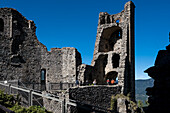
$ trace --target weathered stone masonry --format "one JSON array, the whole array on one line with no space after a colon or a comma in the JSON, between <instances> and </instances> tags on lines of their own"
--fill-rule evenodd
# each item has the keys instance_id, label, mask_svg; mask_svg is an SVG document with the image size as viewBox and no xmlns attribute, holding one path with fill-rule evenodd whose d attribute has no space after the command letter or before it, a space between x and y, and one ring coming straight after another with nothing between
<instances>
[{"instance_id":1,"label":"weathered stone masonry","mask_svg":"<svg viewBox=\"0 0 170 113\"><path fill-rule=\"evenodd\" d=\"M76 79L77 72L77 68L76 67L81 64L81 56L77 49L73 48L63 48L61 49L53 48L48 52L46 47L38 41L37 36L36 38L35 32L36 28L34 22L30 20L28 20L24 17L17 11L15 9L7 8L1 8L0 11L0 23L1 21L0 41L1 45L0 46L0 79L3 80L13 80L15 79L23 81L21 82L40 83L46 84L49 82L66 82L75 83Z\"/></svg>"},{"instance_id":2,"label":"weathered stone masonry","mask_svg":"<svg viewBox=\"0 0 170 113\"><path fill-rule=\"evenodd\" d=\"M1 80L5 80L20 79L23 81L40 81L40 80L39 76L37 76L40 72L41 71L40 62L41 58L40 57L41 52L40 49L41 44L37 41L37 39L35 35L35 31L36 27L34 25L33 21L29 21L27 20L19 13L16 10L7 8L1 8L0 11L0 17L4 25L3 31L1 31L0 40L1 45L0 46L0 73Z\"/></svg>"},{"instance_id":3,"label":"weathered stone masonry","mask_svg":"<svg viewBox=\"0 0 170 113\"><path fill-rule=\"evenodd\" d=\"M111 95L121 93L126 95L130 93L132 99L135 99L135 71L134 42L134 5L132 1L125 3L124 10L117 14L111 15L107 13L102 12L99 14L99 18L94 53L92 63L91 65L82 64L81 58L81 54L74 48L69 47L61 48L52 48L51 51L47 51L47 49L44 45L39 42L35 34L36 27L33 21L29 20L22 16L19 12L14 9L8 8L0 8L0 74L0 80L19 80L23 82L36 83L40 83L43 87L45 84L46 88L38 87L42 90L51 90L47 87L49 83L75 83L77 79L82 85L91 84L96 78L97 86L82 86L69 89L67 94L65 96L67 100L72 99L78 102L83 102L86 104L92 104L95 106L105 107L106 110L110 107L110 103ZM110 79L118 80L118 84L111 86L106 86L106 80ZM49 111L50 110L54 109L49 106ZM48 105L44 103L45 106Z\"/></svg>"},{"instance_id":4,"label":"weathered stone masonry","mask_svg":"<svg viewBox=\"0 0 170 113\"><path fill-rule=\"evenodd\" d=\"M130 1L125 4L124 9L123 11L119 13L114 15L109 15L108 13L100 12L99 17L97 33L95 46L93 58L91 66L83 64L78 67L78 73L79 71L78 79L84 83L84 84L88 84L85 82L88 81L88 83L92 83L93 80L96 79L99 86L89 86L77 88L70 88L69 91L69 98L72 99L76 100L77 102L81 102L102 107L108 110L111 104L109 100L111 99L111 95L115 95L119 93L126 95L130 93L132 101L133 100L135 100L135 70L134 37L134 8L135 8L134 4ZM106 80L109 79L114 79L114 80L118 79L118 84L113 86L107 86L106 84ZM120 104L117 108L122 107Z\"/></svg>"},{"instance_id":5,"label":"weathered stone masonry","mask_svg":"<svg viewBox=\"0 0 170 113\"><path fill-rule=\"evenodd\" d=\"M46 53L41 55L42 57L42 69L46 69L46 79L47 83L50 82L55 83L66 82L71 83L75 83L76 79L77 71L76 67L81 64L81 56L78 51L74 48L70 48L68 47L66 48L61 48L63 49L57 48L52 48L50 52L46 52Z\"/></svg>"},{"instance_id":6,"label":"weathered stone masonry","mask_svg":"<svg viewBox=\"0 0 170 113\"><path fill-rule=\"evenodd\" d=\"M134 38L134 9L135 7L132 1L125 3L124 10L117 14L111 15L107 13L102 12L99 14L99 18L95 46L93 58L91 66L91 71L92 69L94 73L90 74L84 74L84 77L89 78L91 78L92 80L97 79L97 84L106 84L106 80L109 79L114 79L114 80L118 79L118 86L122 86L122 91L120 92L126 95L126 94L131 93L131 95L134 99L135 93L135 69Z\"/></svg>"}]
</instances>

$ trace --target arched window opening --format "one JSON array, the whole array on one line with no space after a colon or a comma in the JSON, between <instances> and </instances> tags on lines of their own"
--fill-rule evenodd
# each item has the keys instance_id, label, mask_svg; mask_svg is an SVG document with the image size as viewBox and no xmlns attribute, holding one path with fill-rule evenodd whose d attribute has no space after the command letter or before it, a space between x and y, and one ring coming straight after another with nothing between
<instances>
[{"instance_id":1,"label":"arched window opening","mask_svg":"<svg viewBox=\"0 0 170 113\"><path fill-rule=\"evenodd\" d=\"M110 85L114 85L118 83L118 78L117 80L118 76L118 72L114 71L113 71L109 72L109 73L105 75L106 79L106 83Z\"/></svg>"},{"instance_id":2,"label":"arched window opening","mask_svg":"<svg viewBox=\"0 0 170 113\"><path fill-rule=\"evenodd\" d=\"M0 18L0 32L3 32L4 30L4 22L2 18Z\"/></svg>"},{"instance_id":3,"label":"arched window opening","mask_svg":"<svg viewBox=\"0 0 170 113\"><path fill-rule=\"evenodd\" d=\"M44 69L42 69L41 72L41 81L45 81L46 70Z\"/></svg>"},{"instance_id":4,"label":"arched window opening","mask_svg":"<svg viewBox=\"0 0 170 113\"><path fill-rule=\"evenodd\" d=\"M110 16L108 14L107 18L107 22L108 24L111 23L110 20Z\"/></svg>"},{"instance_id":5,"label":"arched window opening","mask_svg":"<svg viewBox=\"0 0 170 113\"><path fill-rule=\"evenodd\" d=\"M114 26L115 27L111 27L103 30L102 34L100 38L101 39L99 45L99 52L105 52L114 51L115 47L114 47L116 43L121 41L117 41L123 38L122 37L122 29L120 27Z\"/></svg>"},{"instance_id":6,"label":"arched window opening","mask_svg":"<svg viewBox=\"0 0 170 113\"><path fill-rule=\"evenodd\" d=\"M120 58L119 54L114 54L112 58L112 64L113 68L115 68L119 67L119 62Z\"/></svg>"},{"instance_id":7,"label":"arched window opening","mask_svg":"<svg viewBox=\"0 0 170 113\"><path fill-rule=\"evenodd\" d=\"M121 22L118 20L120 19L116 20L116 24L117 23Z\"/></svg>"},{"instance_id":8,"label":"arched window opening","mask_svg":"<svg viewBox=\"0 0 170 113\"><path fill-rule=\"evenodd\" d=\"M105 16L103 16L100 18L100 22L101 26L103 24L105 24Z\"/></svg>"},{"instance_id":9,"label":"arched window opening","mask_svg":"<svg viewBox=\"0 0 170 113\"><path fill-rule=\"evenodd\" d=\"M117 40L121 39L122 37L122 31L120 30L118 30L114 32L111 36L109 40L110 51L113 51L114 49L114 45L116 44Z\"/></svg>"}]
</instances>

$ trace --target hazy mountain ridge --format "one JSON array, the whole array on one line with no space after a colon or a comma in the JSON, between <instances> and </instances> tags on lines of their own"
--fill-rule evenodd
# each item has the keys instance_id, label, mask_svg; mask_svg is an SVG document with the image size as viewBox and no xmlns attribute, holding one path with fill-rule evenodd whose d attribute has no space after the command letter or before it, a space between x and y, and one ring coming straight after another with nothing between
<instances>
[{"instance_id":1,"label":"hazy mountain ridge","mask_svg":"<svg viewBox=\"0 0 170 113\"><path fill-rule=\"evenodd\" d=\"M153 87L154 83L154 81L151 77L151 79L147 79L143 80L144 79L139 80L135 80L135 85L136 97L136 101L141 100L142 100L144 104L146 99L147 101L147 98L146 91L145 91L147 87Z\"/></svg>"}]
</instances>

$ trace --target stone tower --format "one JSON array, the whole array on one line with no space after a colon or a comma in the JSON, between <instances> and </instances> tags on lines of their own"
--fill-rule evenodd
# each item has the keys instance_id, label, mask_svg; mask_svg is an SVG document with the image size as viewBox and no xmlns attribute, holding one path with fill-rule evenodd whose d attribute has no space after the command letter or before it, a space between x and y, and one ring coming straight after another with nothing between
<instances>
[{"instance_id":1,"label":"stone tower","mask_svg":"<svg viewBox=\"0 0 170 113\"><path fill-rule=\"evenodd\" d=\"M122 93L126 95L130 92L131 92L131 96L134 97L135 93L135 61L134 50L135 52L134 45L134 12L135 6L132 1L125 3L124 10L117 14L111 15L105 12L106 13L102 12L99 14L98 26L94 52L93 60L91 65L94 66L94 78L98 80L96 81L100 84L106 84L106 80L109 79L113 79L118 80L118 85L123 87L122 88Z\"/></svg>"}]
</instances>

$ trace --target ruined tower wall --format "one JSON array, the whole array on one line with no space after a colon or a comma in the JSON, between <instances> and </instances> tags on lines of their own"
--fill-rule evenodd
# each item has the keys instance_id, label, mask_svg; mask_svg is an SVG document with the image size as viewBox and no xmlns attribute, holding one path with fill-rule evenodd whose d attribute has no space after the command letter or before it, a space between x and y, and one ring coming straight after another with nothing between
<instances>
[{"instance_id":1,"label":"ruined tower wall","mask_svg":"<svg viewBox=\"0 0 170 113\"><path fill-rule=\"evenodd\" d=\"M1 61L1 72L0 74L2 78L0 79L3 80L19 79L24 82L29 81L39 81L39 78L37 78L37 75L40 70L40 49L36 46L38 46L37 39L35 35L35 27L33 22L30 23L34 26L29 28L29 26L28 22L20 13L15 10L7 8L5 8L0 10L0 17L4 22L4 29L3 29L0 42L1 42ZM27 76L30 75L32 76Z\"/></svg>"},{"instance_id":2,"label":"ruined tower wall","mask_svg":"<svg viewBox=\"0 0 170 113\"><path fill-rule=\"evenodd\" d=\"M64 48L62 51L63 55L62 53L63 57L62 55L63 59L62 57L63 62L62 73L64 79L63 81L71 83L69 82L71 82L75 83L77 74L77 68L79 64L80 66L81 62L81 57L80 55L75 48Z\"/></svg>"},{"instance_id":3,"label":"ruined tower wall","mask_svg":"<svg viewBox=\"0 0 170 113\"><path fill-rule=\"evenodd\" d=\"M67 47L69 48L52 48L50 52L44 51L41 52L45 54L41 54L42 58L41 67L41 69L45 69L46 71L46 82L49 83L49 82L56 83L60 83L60 82L64 83L68 82L69 83L75 83L76 79L77 72L77 68L76 68L80 63L81 65L81 55L79 55L80 53L75 48L71 48Z\"/></svg>"},{"instance_id":4,"label":"ruined tower wall","mask_svg":"<svg viewBox=\"0 0 170 113\"><path fill-rule=\"evenodd\" d=\"M78 73L78 78L77 78L80 83L80 84L87 85L92 84L93 80L94 72L93 66L84 64L80 64L82 65L79 65L77 69Z\"/></svg>"},{"instance_id":5,"label":"ruined tower wall","mask_svg":"<svg viewBox=\"0 0 170 113\"><path fill-rule=\"evenodd\" d=\"M106 84L106 80L109 79L114 79L118 77L118 85L122 86L122 93L126 94L130 92L131 92L133 97L134 97L135 87L134 88L135 76L135 71L134 60L135 62L134 53L134 8L135 8L134 4L130 1L125 4L124 9L123 11L117 14L111 15L107 13L101 12L99 15L98 27L95 46L93 59L91 65L94 66L95 74L94 78L96 78L98 84Z\"/></svg>"},{"instance_id":6,"label":"ruined tower wall","mask_svg":"<svg viewBox=\"0 0 170 113\"><path fill-rule=\"evenodd\" d=\"M42 57L41 65L41 69L47 70L46 71L46 83L53 82L59 83L60 82L60 78L62 78L62 70L61 72L62 66L62 57L61 53L62 54L60 49L54 49L49 52L45 51L42 51L41 57Z\"/></svg>"},{"instance_id":7,"label":"ruined tower wall","mask_svg":"<svg viewBox=\"0 0 170 113\"><path fill-rule=\"evenodd\" d=\"M81 64L81 56L77 49L73 48L52 49L48 52L46 47L38 41L37 36L36 38L35 32L36 28L34 22L30 20L28 20L17 11L15 9L5 8L1 8L0 11L0 20L1 24L0 29L0 44L1 42L0 49L0 80L20 80L23 82L29 82L40 83L42 82L42 71L44 71L43 73L45 73L44 78L45 79L44 83L51 82L59 83L60 82L67 82L74 83L76 79L77 70L77 66Z\"/></svg>"}]
</instances>

